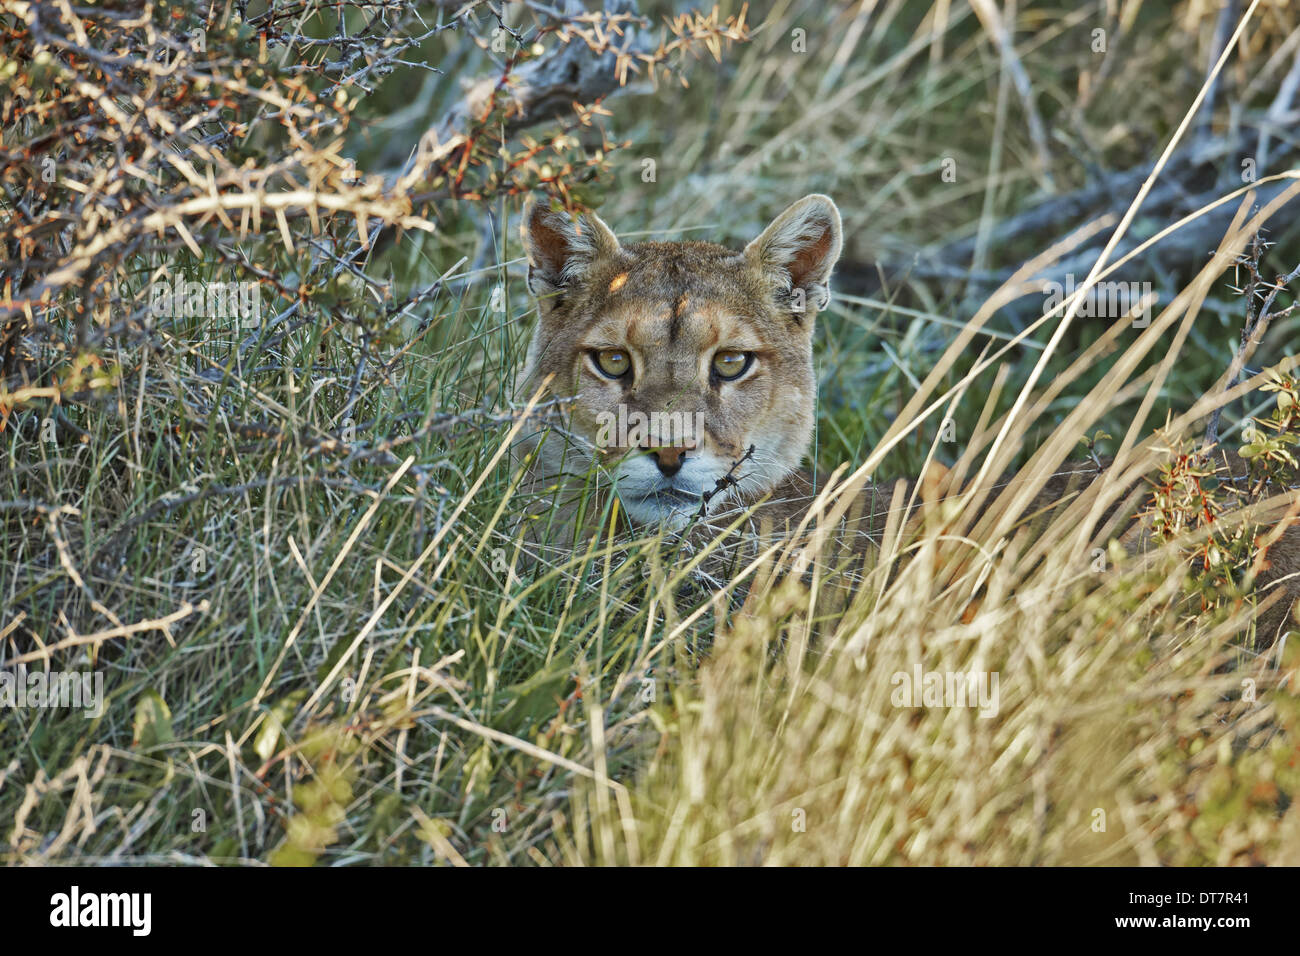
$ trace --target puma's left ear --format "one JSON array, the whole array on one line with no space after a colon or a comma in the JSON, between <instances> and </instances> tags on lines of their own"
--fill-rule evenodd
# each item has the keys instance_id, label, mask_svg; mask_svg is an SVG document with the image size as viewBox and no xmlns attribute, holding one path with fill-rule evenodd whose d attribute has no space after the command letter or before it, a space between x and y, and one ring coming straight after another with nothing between
<instances>
[{"instance_id":1,"label":"puma's left ear","mask_svg":"<svg viewBox=\"0 0 1300 956\"><path fill-rule=\"evenodd\" d=\"M774 278L779 289L789 297L793 311L820 311L830 300L829 277L842 249L842 223L837 207L829 197L817 193L804 197L790 206L744 249L744 253L754 266Z\"/></svg>"}]
</instances>

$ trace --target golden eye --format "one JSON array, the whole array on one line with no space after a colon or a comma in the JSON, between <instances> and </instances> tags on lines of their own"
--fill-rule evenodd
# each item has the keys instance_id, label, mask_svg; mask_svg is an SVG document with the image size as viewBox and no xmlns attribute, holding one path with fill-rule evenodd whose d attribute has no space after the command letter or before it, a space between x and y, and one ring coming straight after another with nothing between
<instances>
[{"instance_id":1,"label":"golden eye","mask_svg":"<svg viewBox=\"0 0 1300 956\"><path fill-rule=\"evenodd\" d=\"M720 350L713 358L712 367L715 374L722 380L734 380L743 374L749 367L753 356L749 353L735 350Z\"/></svg>"},{"instance_id":2,"label":"golden eye","mask_svg":"<svg viewBox=\"0 0 1300 956\"><path fill-rule=\"evenodd\" d=\"M630 356L624 349L605 349L595 352L594 357L598 369L607 377L616 379L625 375L630 369L631 365Z\"/></svg>"}]
</instances>

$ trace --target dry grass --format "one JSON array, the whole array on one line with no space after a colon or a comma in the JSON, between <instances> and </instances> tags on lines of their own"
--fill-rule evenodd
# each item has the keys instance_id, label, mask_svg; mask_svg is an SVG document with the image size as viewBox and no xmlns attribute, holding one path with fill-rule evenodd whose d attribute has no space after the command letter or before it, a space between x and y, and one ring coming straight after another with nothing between
<instances>
[{"instance_id":1,"label":"dry grass","mask_svg":"<svg viewBox=\"0 0 1300 956\"><path fill-rule=\"evenodd\" d=\"M0 711L0 834L7 862L360 863L1296 863L1298 783L1294 641L1258 653L1233 616L1187 614L1178 550L1093 570L1109 531L1100 520L1110 484L1033 532L1012 527L1018 499L1104 429L1120 474L1152 473L1162 442L1197 434L1213 405L1269 400L1255 391L1260 364L1290 366L1297 319L1284 292L1244 384L1220 394L1248 304L1232 290L1237 257L1266 222L1265 277L1300 262L1292 200L1296 144L1281 124L1246 203L1235 155L1207 190L1237 217L1197 257L1169 256L1155 236L1173 222L1135 206L1134 214L1003 241L998 224L1104 170L1147 169L1186 120L1183 142L1200 136L1216 11L1197 3L1020 5L1013 31L988 3L828 5L800 0L642 31L653 59L601 111L560 111L536 128L504 97L475 120L457 78L497 76L550 21L543 4L515 10L503 34L488 5L287 4L253 30L210 31L201 56L180 39L205 10L149 9L178 73L95 60L115 31L142 31L107 16L82 42L71 23L44 20L65 70L35 76L25 97L5 55L0 391L0 664L98 671L108 699L101 717L58 709ZM709 556L614 532L559 562L525 568L509 517L519 507L503 452L522 423L502 384L519 364L531 312L511 227L518 196L601 202L601 214L625 233L742 241L798 193L833 194L847 215L840 293L818 334L822 476L913 473L938 458L975 483L970 506L1010 467L1019 478L979 523L942 538L933 526L887 541L846 611L826 588L790 578L737 616L753 573L717 578ZM1260 4L1225 61L1205 134L1223 140L1274 105L1295 53L1295 13L1283 1ZM1073 252L1121 243L1116 277L1150 280L1161 296L1150 327L1103 326L1070 301L1044 316L1030 278ZM150 282L258 282L265 320L248 330L197 317L148 320ZM896 673L997 671L997 715L893 701ZM79 75L124 114L116 124L86 120L71 99L41 114ZM970 262L923 268L916 251L973 239ZM31 8L0 5L0 25L29 53ZM1227 404L1221 434L1230 441L1249 415ZM603 49L583 19L569 41ZM1113 55L1090 47L1102 27Z\"/></svg>"}]
</instances>

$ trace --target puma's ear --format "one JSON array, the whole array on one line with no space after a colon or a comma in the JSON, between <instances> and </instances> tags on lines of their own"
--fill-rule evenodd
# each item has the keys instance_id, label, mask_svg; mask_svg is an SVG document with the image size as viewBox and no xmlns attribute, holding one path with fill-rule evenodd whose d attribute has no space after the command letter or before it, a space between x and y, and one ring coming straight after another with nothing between
<instances>
[{"instance_id":1,"label":"puma's ear","mask_svg":"<svg viewBox=\"0 0 1300 956\"><path fill-rule=\"evenodd\" d=\"M790 206L744 249L744 253L754 266L774 279L783 299L788 299L793 312L822 310L830 300L829 277L842 249L842 228L840 215L833 201L828 196L813 194L804 197Z\"/></svg>"},{"instance_id":2,"label":"puma's ear","mask_svg":"<svg viewBox=\"0 0 1300 956\"><path fill-rule=\"evenodd\" d=\"M521 227L521 235L528 262L528 282L530 290L537 297L543 314L549 312L563 296L564 290L581 277L596 261L616 254L620 247L612 230L593 212L586 212L575 219L565 212L551 210L547 204L535 202L531 197L525 205Z\"/></svg>"}]
</instances>

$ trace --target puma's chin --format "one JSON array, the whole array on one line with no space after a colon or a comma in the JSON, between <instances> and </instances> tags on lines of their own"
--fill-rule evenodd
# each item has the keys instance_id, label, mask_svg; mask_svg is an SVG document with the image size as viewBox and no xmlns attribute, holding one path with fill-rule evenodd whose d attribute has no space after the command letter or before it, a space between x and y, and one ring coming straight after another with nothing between
<instances>
[{"instance_id":1,"label":"puma's chin","mask_svg":"<svg viewBox=\"0 0 1300 956\"><path fill-rule=\"evenodd\" d=\"M660 527L673 531L681 531L700 510L703 498L698 494L693 496L675 489L666 489L660 492L637 497L620 494L620 503L633 524L649 528Z\"/></svg>"},{"instance_id":2,"label":"puma's chin","mask_svg":"<svg viewBox=\"0 0 1300 956\"><path fill-rule=\"evenodd\" d=\"M699 512L704 503L704 493L716 486L712 467L701 458L688 459L676 474L667 477L644 455L623 460L615 470L615 488L624 511L635 525L679 530L687 525L692 517Z\"/></svg>"},{"instance_id":3,"label":"puma's chin","mask_svg":"<svg viewBox=\"0 0 1300 956\"><path fill-rule=\"evenodd\" d=\"M681 530L696 516L707 517L726 511L729 504L760 497L774 487L789 469L772 462L746 461L739 466L707 451L696 458L688 458L681 470L671 477L665 476L645 457L624 460L615 470L615 488L622 507L634 525Z\"/></svg>"}]
</instances>

